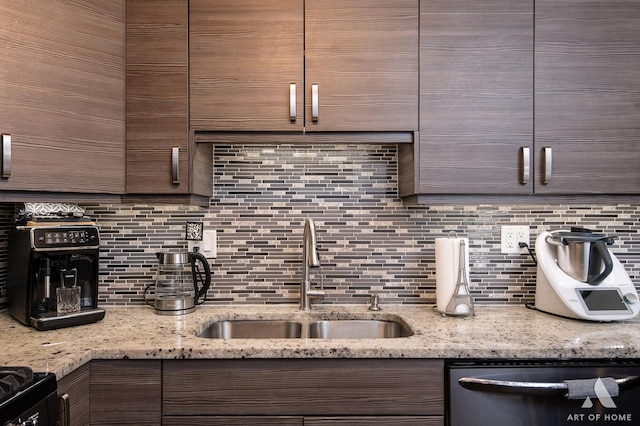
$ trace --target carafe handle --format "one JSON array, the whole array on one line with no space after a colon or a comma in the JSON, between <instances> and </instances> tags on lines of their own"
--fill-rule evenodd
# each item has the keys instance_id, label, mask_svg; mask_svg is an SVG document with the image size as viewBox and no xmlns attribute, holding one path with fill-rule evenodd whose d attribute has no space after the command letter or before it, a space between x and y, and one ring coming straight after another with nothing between
<instances>
[{"instance_id":1,"label":"carafe handle","mask_svg":"<svg viewBox=\"0 0 640 426\"><path fill-rule=\"evenodd\" d=\"M206 294L210 286L211 280L211 275L209 263L205 256L197 252L190 252L188 255L191 262L193 280L196 298L196 304L200 304L204 302L206 298ZM204 278L202 277L202 273L198 267L198 263L201 264L204 271ZM198 289L198 282L202 280L202 286ZM199 299L203 297L204 296L203 300L199 302Z\"/></svg>"},{"instance_id":2,"label":"carafe handle","mask_svg":"<svg viewBox=\"0 0 640 426\"><path fill-rule=\"evenodd\" d=\"M613 262L607 246L607 241L603 239L595 242L591 244L589 259L590 259L588 279L588 283L595 285L601 282L610 274L613 269ZM596 254L600 256L597 257L601 259L605 269L600 273L601 267L601 262L597 262L591 261L596 259Z\"/></svg>"}]
</instances>

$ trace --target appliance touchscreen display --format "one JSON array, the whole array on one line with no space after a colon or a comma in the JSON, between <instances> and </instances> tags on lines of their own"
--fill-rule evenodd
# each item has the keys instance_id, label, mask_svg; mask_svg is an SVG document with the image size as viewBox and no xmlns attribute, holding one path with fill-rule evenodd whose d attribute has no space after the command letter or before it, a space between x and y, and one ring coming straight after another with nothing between
<instances>
[{"instance_id":1,"label":"appliance touchscreen display","mask_svg":"<svg viewBox=\"0 0 640 426\"><path fill-rule=\"evenodd\" d=\"M628 311L628 308L625 304L618 290L615 289L589 290L580 289L579 292L588 310L593 311Z\"/></svg>"}]
</instances>

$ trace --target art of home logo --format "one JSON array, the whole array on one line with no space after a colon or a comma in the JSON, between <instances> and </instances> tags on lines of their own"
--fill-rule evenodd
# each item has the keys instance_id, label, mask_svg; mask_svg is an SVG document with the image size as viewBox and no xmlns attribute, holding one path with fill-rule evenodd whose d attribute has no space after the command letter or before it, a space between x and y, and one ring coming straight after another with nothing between
<instances>
[{"instance_id":1,"label":"art of home logo","mask_svg":"<svg viewBox=\"0 0 640 426\"><path fill-rule=\"evenodd\" d=\"M567 422L588 422L604 424L610 424L611 422L622 423L632 423L632 413L604 412L590 412L568 413ZM597 399L605 409L617 409L617 406L612 397L618 395L617 391L613 396L601 378L597 378L593 385L593 393L589 392L591 396L587 395L584 400L581 406L582 409L589 409L594 407L594 403L592 397Z\"/></svg>"},{"instance_id":2,"label":"art of home logo","mask_svg":"<svg viewBox=\"0 0 640 426\"><path fill-rule=\"evenodd\" d=\"M610 394L603 382L601 378L597 378L593 388L595 395L599 400L603 407L608 408L617 408L617 407ZM593 408L593 403L590 397L587 396L582 404L582 408Z\"/></svg>"}]
</instances>

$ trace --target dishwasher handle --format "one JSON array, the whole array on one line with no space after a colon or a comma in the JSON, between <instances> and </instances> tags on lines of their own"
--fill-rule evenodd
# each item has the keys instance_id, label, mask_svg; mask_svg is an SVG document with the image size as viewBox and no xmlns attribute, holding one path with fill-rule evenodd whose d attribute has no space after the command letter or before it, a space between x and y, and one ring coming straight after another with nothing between
<instances>
[{"instance_id":1,"label":"dishwasher handle","mask_svg":"<svg viewBox=\"0 0 640 426\"><path fill-rule=\"evenodd\" d=\"M568 397L568 385L564 382L551 383L545 382L528 382L504 380L498 380L469 377L461 377L458 381L461 386L467 389L480 391L491 392L520 394L535 395L563 395ZM640 376L630 376L625 378L615 379L615 381L621 390L631 388L640 384Z\"/></svg>"}]
</instances>

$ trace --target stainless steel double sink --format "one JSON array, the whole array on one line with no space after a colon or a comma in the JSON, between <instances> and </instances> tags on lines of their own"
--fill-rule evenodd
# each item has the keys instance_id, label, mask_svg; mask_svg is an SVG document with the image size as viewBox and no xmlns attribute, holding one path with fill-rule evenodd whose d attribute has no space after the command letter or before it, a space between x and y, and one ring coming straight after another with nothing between
<instances>
[{"instance_id":1,"label":"stainless steel double sink","mask_svg":"<svg viewBox=\"0 0 640 426\"><path fill-rule=\"evenodd\" d=\"M214 322L205 326L197 335L198 337L218 339L282 339L301 338L324 339L363 339L396 338L412 336L413 332L409 327L397 321L392 320L370 319L291 320L247 319L245 320L227 320Z\"/></svg>"}]
</instances>

